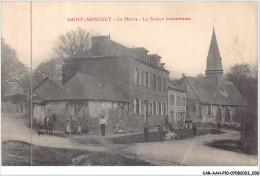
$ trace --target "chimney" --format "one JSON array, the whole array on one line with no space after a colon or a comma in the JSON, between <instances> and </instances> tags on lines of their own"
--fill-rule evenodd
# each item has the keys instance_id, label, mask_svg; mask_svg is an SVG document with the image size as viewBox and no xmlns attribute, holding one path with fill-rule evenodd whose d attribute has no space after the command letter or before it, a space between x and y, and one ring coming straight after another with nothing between
<instances>
[{"instance_id":1,"label":"chimney","mask_svg":"<svg viewBox=\"0 0 260 176\"><path fill-rule=\"evenodd\" d=\"M96 37L92 37L92 56L108 56L109 42L109 40L110 36L98 36Z\"/></svg>"}]
</instances>

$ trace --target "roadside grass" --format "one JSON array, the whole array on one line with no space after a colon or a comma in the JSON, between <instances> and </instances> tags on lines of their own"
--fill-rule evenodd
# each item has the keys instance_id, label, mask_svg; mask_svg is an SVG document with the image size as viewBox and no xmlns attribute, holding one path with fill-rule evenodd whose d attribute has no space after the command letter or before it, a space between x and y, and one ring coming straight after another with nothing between
<instances>
[{"instance_id":1,"label":"roadside grass","mask_svg":"<svg viewBox=\"0 0 260 176\"><path fill-rule=\"evenodd\" d=\"M123 136L113 137L113 139L112 140L114 144L127 144L136 143L140 143L144 142L143 132L138 134L129 135ZM174 129L174 133L177 134L178 138L176 139L182 140L184 139L193 137L192 134L192 130L190 129ZM197 135L215 134L219 134L223 133L223 132L217 129L198 129L197 131ZM160 137L158 133L159 132L154 131L153 132L149 132L149 141L152 142L160 141Z\"/></svg>"},{"instance_id":2,"label":"roadside grass","mask_svg":"<svg viewBox=\"0 0 260 176\"><path fill-rule=\"evenodd\" d=\"M36 166L68 166L72 164L72 159L76 157L82 155L90 153L87 151L76 149L55 148L49 147L38 147L34 145L32 145L32 157L33 165ZM3 142L2 143L2 164L6 166L27 166L31 165L31 144L25 142L19 141L5 141Z\"/></svg>"},{"instance_id":3,"label":"roadside grass","mask_svg":"<svg viewBox=\"0 0 260 176\"><path fill-rule=\"evenodd\" d=\"M118 154L97 152L90 152L85 150L75 149L58 148L38 146L32 145L32 156L33 166L68 166L75 165L106 166L147 166L151 165L151 164L142 160L128 158L124 156ZM11 141L6 141L2 142L2 166L31 166L31 144L25 142L19 141L13 141L9 140ZM80 157L79 161L75 162Z\"/></svg>"},{"instance_id":4,"label":"roadside grass","mask_svg":"<svg viewBox=\"0 0 260 176\"><path fill-rule=\"evenodd\" d=\"M241 141L237 140L216 140L209 142L205 143L205 145L216 148L225 150L230 151L246 154L251 155L256 155L257 153L258 152L248 149L244 149L242 145Z\"/></svg>"},{"instance_id":5,"label":"roadside grass","mask_svg":"<svg viewBox=\"0 0 260 176\"><path fill-rule=\"evenodd\" d=\"M97 153L93 153L88 156L84 157L79 164L80 165L99 166L151 166L153 165L145 161L137 159L135 159L124 157L120 155L108 153L104 153L98 152Z\"/></svg>"}]
</instances>

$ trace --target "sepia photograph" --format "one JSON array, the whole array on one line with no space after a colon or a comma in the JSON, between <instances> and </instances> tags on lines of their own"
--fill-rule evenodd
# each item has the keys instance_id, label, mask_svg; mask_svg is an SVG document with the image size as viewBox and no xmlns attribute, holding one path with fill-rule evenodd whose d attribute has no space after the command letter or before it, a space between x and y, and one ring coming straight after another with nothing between
<instances>
[{"instance_id":1,"label":"sepia photograph","mask_svg":"<svg viewBox=\"0 0 260 176\"><path fill-rule=\"evenodd\" d=\"M143 1L70 2L2 1L1 8L1 166L86 166L148 166L153 169L159 166L171 166L173 176L175 168L182 168L184 173L188 172L183 166L259 166L258 157L258 1L173 2ZM254 170L246 169L240 170L233 168L231 173L222 169L213 171L202 167L203 175L259 175L259 168Z\"/></svg>"}]
</instances>

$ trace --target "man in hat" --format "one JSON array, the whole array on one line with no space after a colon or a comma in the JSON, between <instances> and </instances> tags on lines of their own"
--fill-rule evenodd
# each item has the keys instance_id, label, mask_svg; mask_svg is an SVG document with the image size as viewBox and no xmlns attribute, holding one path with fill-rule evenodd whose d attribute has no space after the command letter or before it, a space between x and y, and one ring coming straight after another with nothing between
<instances>
[{"instance_id":1,"label":"man in hat","mask_svg":"<svg viewBox=\"0 0 260 176\"><path fill-rule=\"evenodd\" d=\"M99 124L101 128L101 132L102 136L105 136L105 128L107 124L106 120L102 114L100 121L99 120Z\"/></svg>"}]
</instances>

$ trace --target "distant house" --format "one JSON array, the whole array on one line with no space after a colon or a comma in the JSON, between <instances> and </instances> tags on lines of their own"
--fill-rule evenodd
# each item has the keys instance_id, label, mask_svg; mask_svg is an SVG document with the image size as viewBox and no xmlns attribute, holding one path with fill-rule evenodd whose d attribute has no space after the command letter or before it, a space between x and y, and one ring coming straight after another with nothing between
<instances>
[{"instance_id":1,"label":"distant house","mask_svg":"<svg viewBox=\"0 0 260 176\"><path fill-rule=\"evenodd\" d=\"M187 112L188 118L195 122L210 122L215 123L219 122L223 123L228 122L239 122L242 116L242 112L245 106L245 101L238 90L233 84L232 82L228 82L223 80L222 58L221 57L219 51L215 33L215 31L213 28L213 32L207 59L206 78L204 79L199 78L185 77L182 82L182 87L186 90L187 98Z\"/></svg>"},{"instance_id":2,"label":"distant house","mask_svg":"<svg viewBox=\"0 0 260 176\"><path fill-rule=\"evenodd\" d=\"M51 79L47 77L44 79L34 88L32 93L33 97L32 101L33 105L33 119L37 120L36 121L36 122L43 123L46 111L43 100L47 98L49 96L58 92L61 87L61 84L57 81ZM30 115L30 111L28 111L29 113Z\"/></svg>"},{"instance_id":3,"label":"distant house","mask_svg":"<svg viewBox=\"0 0 260 176\"><path fill-rule=\"evenodd\" d=\"M168 84L168 117L170 122L180 122L186 120L186 94L185 90L182 89L178 87L174 86L169 83Z\"/></svg>"},{"instance_id":4,"label":"distant house","mask_svg":"<svg viewBox=\"0 0 260 176\"><path fill-rule=\"evenodd\" d=\"M109 82L107 80L84 74L76 73L71 79L66 82L58 92L49 97L44 100L45 109L51 110L51 112L56 114L58 118L55 126L58 128L63 128L64 125L71 125L71 119L77 123L81 123L83 128L83 132L91 131L95 130L99 130L99 121L102 114L107 119L108 125L108 130L112 132L114 124L119 123L120 120L128 117L128 99L124 96L122 92L120 91Z\"/></svg>"},{"instance_id":5,"label":"distant house","mask_svg":"<svg viewBox=\"0 0 260 176\"><path fill-rule=\"evenodd\" d=\"M167 114L168 81L169 73L163 66L160 55L154 54L148 54L148 50L142 47L134 48L128 48L111 40L109 36L92 37L92 48L75 55L68 58L62 70L62 82L65 83L71 79L77 73L88 75L107 81L114 86L116 90L120 91L126 98L129 103L128 112L127 116L123 119L130 129L135 130L140 130L145 122L152 124L157 124L165 118Z\"/></svg>"}]
</instances>

